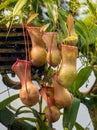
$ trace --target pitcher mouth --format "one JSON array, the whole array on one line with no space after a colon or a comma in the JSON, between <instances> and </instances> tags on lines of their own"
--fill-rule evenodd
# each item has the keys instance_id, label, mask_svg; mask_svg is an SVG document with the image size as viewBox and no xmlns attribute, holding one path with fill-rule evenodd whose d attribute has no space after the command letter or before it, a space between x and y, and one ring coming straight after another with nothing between
<instances>
[{"instance_id":1,"label":"pitcher mouth","mask_svg":"<svg viewBox=\"0 0 97 130\"><path fill-rule=\"evenodd\" d=\"M61 46L67 46L69 48L78 48L76 46L63 43L64 42L61 42Z\"/></svg>"},{"instance_id":2,"label":"pitcher mouth","mask_svg":"<svg viewBox=\"0 0 97 130\"><path fill-rule=\"evenodd\" d=\"M61 47L65 48L63 47L65 47L69 50L71 51L75 51L77 55L78 51L78 47L76 46L71 45L67 44L66 44L62 42L61 45Z\"/></svg>"},{"instance_id":3,"label":"pitcher mouth","mask_svg":"<svg viewBox=\"0 0 97 130\"><path fill-rule=\"evenodd\" d=\"M13 70L15 66L19 63L26 63L31 65L32 64L31 61L19 59L17 59L15 63L12 65L11 69Z\"/></svg>"},{"instance_id":4,"label":"pitcher mouth","mask_svg":"<svg viewBox=\"0 0 97 130\"><path fill-rule=\"evenodd\" d=\"M32 25L27 25L26 27L27 31L29 29L40 29L41 27L40 26Z\"/></svg>"}]
</instances>

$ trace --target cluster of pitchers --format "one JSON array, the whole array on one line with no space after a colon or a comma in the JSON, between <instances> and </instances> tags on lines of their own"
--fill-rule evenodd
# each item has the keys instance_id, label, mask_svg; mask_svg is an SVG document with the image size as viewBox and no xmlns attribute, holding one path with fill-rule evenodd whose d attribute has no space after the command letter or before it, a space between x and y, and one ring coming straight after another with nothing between
<instances>
[{"instance_id":1,"label":"cluster of pitchers","mask_svg":"<svg viewBox=\"0 0 97 130\"><path fill-rule=\"evenodd\" d=\"M57 45L57 32L51 32L41 31L41 27L33 26L27 26L26 29L31 39L32 46L29 53L28 53L30 58L27 60L17 59L17 61L12 65L12 69L16 74L19 78L21 83L20 96L20 98L23 103L24 104L28 106L32 106L38 103L41 95L47 104L46 111L46 116L49 121L49 122L53 122L57 121L60 117L60 109L65 107L69 107L71 105L73 98L73 97L69 91L68 90L69 87L71 87L75 80L77 74L76 67L76 61L78 53L78 50L76 46L67 45L61 42L59 47L58 43ZM42 66L45 65L49 66L53 68L54 68L55 72L51 74L50 78L52 82L50 85L46 83L46 81L44 81L45 83L41 86L39 83L40 89L38 89L38 88L32 81L31 69L32 65L37 67L37 68Z\"/></svg>"}]
</instances>

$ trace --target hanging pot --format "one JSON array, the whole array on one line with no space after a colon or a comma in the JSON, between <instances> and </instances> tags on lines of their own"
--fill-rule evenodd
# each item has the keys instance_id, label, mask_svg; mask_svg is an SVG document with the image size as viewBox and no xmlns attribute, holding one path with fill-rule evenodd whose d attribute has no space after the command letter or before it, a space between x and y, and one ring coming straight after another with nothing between
<instances>
[{"instance_id":1,"label":"hanging pot","mask_svg":"<svg viewBox=\"0 0 97 130\"><path fill-rule=\"evenodd\" d=\"M72 83L73 84L77 74L76 65L76 61L78 53L78 51L77 47L68 45L62 43L61 46L61 52L62 58L62 62L59 69L58 74L57 81L58 79L59 84L60 84L66 88L70 87L71 85L72 87Z\"/></svg>"},{"instance_id":2,"label":"hanging pot","mask_svg":"<svg viewBox=\"0 0 97 130\"><path fill-rule=\"evenodd\" d=\"M40 30L41 28L37 26L27 26L26 28L28 32L31 39L32 45L31 51L30 54L32 64L37 67L43 66L46 62L47 53L45 47L44 48L44 43L42 39L42 32Z\"/></svg>"},{"instance_id":3,"label":"hanging pot","mask_svg":"<svg viewBox=\"0 0 97 130\"><path fill-rule=\"evenodd\" d=\"M60 116L60 112L58 108L55 106L54 93L53 87L45 86L46 87L42 87L39 92L40 92L40 94L44 99L45 100L47 105L46 110L46 117L51 125L52 122L57 122L55 121L59 120Z\"/></svg>"},{"instance_id":4,"label":"hanging pot","mask_svg":"<svg viewBox=\"0 0 97 130\"><path fill-rule=\"evenodd\" d=\"M32 106L36 104L39 100L39 92L37 87L32 83L31 78L31 62L26 60L19 60L19 59L13 64L12 69L16 74L20 80L21 84L20 94L20 98L23 103L28 106Z\"/></svg>"},{"instance_id":5,"label":"hanging pot","mask_svg":"<svg viewBox=\"0 0 97 130\"><path fill-rule=\"evenodd\" d=\"M46 45L48 50L47 55L47 61L51 66L55 67L60 63L61 59L61 55L57 45L57 36L56 32L44 32L42 38Z\"/></svg>"},{"instance_id":6,"label":"hanging pot","mask_svg":"<svg viewBox=\"0 0 97 130\"><path fill-rule=\"evenodd\" d=\"M52 76L52 82L54 90L54 96L55 104L61 108L68 107L71 105L72 101L72 97L69 91L65 88L60 85L57 81L57 76L58 75L54 74Z\"/></svg>"}]
</instances>

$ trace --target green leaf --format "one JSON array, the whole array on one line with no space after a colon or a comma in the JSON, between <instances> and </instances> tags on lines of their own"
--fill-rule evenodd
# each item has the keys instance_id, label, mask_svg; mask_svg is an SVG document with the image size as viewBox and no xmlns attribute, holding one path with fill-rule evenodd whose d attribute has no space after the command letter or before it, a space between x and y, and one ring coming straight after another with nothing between
<instances>
[{"instance_id":1,"label":"green leaf","mask_svg":"<svg viewBox=\"0 0 97 130\"><path fill-rule=\"evenodd\" d=\"M96 42L97 32L97 25L93 26L89 32L89 38L90 44L94 44L95 40Z\"/></svg>"},{"instance_id":2,"label":"green leaf","mask_svg":"<svg viewBox=\"0 0 97 130\"><path fill-rule=\"evenodd\" d=\"M11 14L7 16L2 18L0 21L0 24L2 24L6 21L7 21L14 16Z\"/></svg>"},{"instance_id":3,"label":"green leaf","mask_svg":"<svg viewBox=\"0 0 97 130\"><path fill-rule=\"evenodd\" d=\"M88 2L88 5L87 3L89 11L91 14L92 16L93 14L96 18L96 4L91 3L93 2Z\"/></svg>"},{"instance_id":4,"label":"green leaf","mask_svg":"<svg viewBox=\"0 0 97 130\"><path fill-rule=\"evenodd\" d=\"M25 4L26 4L27 0L18 0L18 1L15 6L13 10L13 16L18 14Z\"/></svg>"},{"instance_id":5,"label":"green leaf","mask_svg":"<svg viewBox=\"0 0 97 130\"><path fill-rule=\"evenodd\" d=\"M46 30L50 25L50 23L46 23L48 24L42 26L40 30L40 32L46 31Z\"/></svg>"},{"instance_id":6,"label":"green leaf","mask_svg":"<svg viewBox=\"0 0 97 130\"><path fill-rule=\"evenodd\" d=\"M68 33L68 29L67 28L66 23L60 14L59 12L58 16L60 24L60 26L64 34L64 38L66 38Z\"/></svg>"},{"instance_id":7,"label":"green leaf","mask_svg":"<svg viewBox=\"0 0 97 130\"><path fill-rule=\"evenodd\" d=\"M80 104L80 100L76 98L74 98L72 104L69 108L64 108L63 119L63 126L65 129L68 128L68 130L72 130L73 126L74 127L76 119L78 112Z\"/></svg>"},{"instance_id":8,"label":"green leaf","mask_svg":"<svg viewBox=\"0 0 97 130\"><path fill-rule=\"evenodd\" d=\"M41 118L38 112L34 109L32 109L32 111L37 120L38 124L39 124L40 130L50 130L50 129Z\"/></svg>"},{"instance_id":9,"label":"green leaf","mask_svg":"<svg viewBox=\"0 0 97 130\"><path fill-rule=\"evenodd\" d=\"M64 130L68 130L68 128L64 128Z\"/></svg>"},{"instance_id":10,"label":"green leaf","mask_svg":"<svg viewBox=\"0 0 97 130\"><path fill-rule=\"evenodd\" d=\"M32 111L30 110L20 110L18 108L15 114L17 116L21 114L28 113L32 113ZM19 111L18 112L18 110L19 110Z\"/></svg>"},{"instance_id":11,"label":"green leaf","mask_svg":"<svg viewBox=\"0 0 97 130\"><path fill-rule=\"evenodd\" d=\"M43 0L44 3L48 3L52 4L53 1L51 0Z\"/></svg>"},{"instance_id":12,"label":"green leaf","mask_svg":"<svg viewBox=\"0 0 97 130\"><path fill-rule=\"evenodd\" d=\"M8 125L12 124L15 118L14 119L14 114L8 109L6 107L0 110L0 122L2 122L4 124Z\"/></svg>"},{"instance_id":13,"label":"green leaf","mask_svg":"<svg viewBox=\"0 0 97 130\"><path fill-rule=\"evenodd\" d=\"M16 118L20 121L25 121L26 120L32 122L36 122L36 119L34 118L24 117L20 117L22 118Z\"/></svg>"},{"instance_id":14,"label":"green leaf","mask_svg":"<svg viewBox=\"0 0 97 130\"><path fill-rule=\"evenodd\" d=\"M57 13L58 14L57 10L57 6L53 5L55 4L47 3L46 6L47 6L48 14L50 18L51 21L55 23L57 22L57 15L58 17Z\"/></svg>"},{"instance_id":15,"label":"green leaf","mask_svg":"<svg viewBox=\"0 0 97 130\"><path fill-rule=\"evenodd\" d=\"M0 4L0 10L4 9L5 8L10 4L15 2L16 1L18 0L7 0L3 2Z\"/></svg>"},{"instance_id":16,"label":"green leaf","mask_svg":"<svg viewBox=\"0 0 97 130\"><path fill-rule=\"evenodd\" d=\"M69 13L64 9L62 8L58 8L58 12L62 17L64 20L65 22L67 19L67 17Z\"/></svg>"},{"instance_id":17,"label":"green leaf","mask_svg":"<svg viewBox=\"0 0 97 130\"><path fill-rule=\"evenodd\" d=\"M14 130L36 130L36 127L32 125L31 124L26 122L27 121L22 121L15 119L11 126L11 129Z\"/></svg>"},{"instance_id":18,"label":"green leaf","mask_svg":"<svg viewBox=\"0 0 97 130\"><path fill-rule=\"evenodd\" d=\"M17 95L9 96L11 97L7 98L1 102L0 103L0 110L7 106L7 105L16 99L19 98L19 94L15 94Z\"/></svg>"},{"instance_id":19,"label":"green leaf","mask_svg":"<svg viewBox=\"0 0 97 130\"><path fill-rule=\"evenodd\" d=\"M77 34L80 38L81 42L81 46L85 45L86 43L86 39L83 34L83 32L80 28L79 26L75 25L76 32Z\"/></svg>"},{"instance_id":20,"label":"green leaf","mask_svg":"<svg viewBox=\"0 0 97 130\"><path fill-rule=\"evenodd\" d=\"M85 130L80 124L76 122L75 124L76 130Z\"/></svg>"},{"instance_id":21,"label":"green leaf","mask_svg":"<svg viewBox=\"0 0 97 130\"><path fill-rule=\"evenodd\" d=\"M34 15L33 13L27 21L27 25L28 24L34 19L38 16L38 13L35 13Z\"/></svg>"},{"instance_id":22,"label":"green leaf","mask_svg":"<svg viewBox=\"0 0 97 130\"><path fill-rule=\"evenodd\" d=\"M26 119L33 122L37 122L39 126L40 129L38 130L50 130L50 129L41 118L40 114L34 109L26 106L22 106L18 109L17 110L15 116L16 116L22 113L23 112L25 112L25 109L24 111L20 110L23 108L27 108L26 107L30 109L31 111L28 112L32 112L34 116L36 119L32 119L23 117L24 118L20 118L18 119L22 120Z\"/></svg>"},{"instance_id":23,"label":"green leaf","mask_svg":"<svg viewBox=\"0 0 97 130\"><path fill-rule=\"evenodd\" d=\"M87 67L82 68L77 75L76 79L73 85L73 87L74 91L78 90L81 86L82 88L82 86L88 79L93 69L91 66L87 66Z\"/></svg>"},{"instance_id":24,"label":"green leaf","mask_svg":"<svg viewBox=\"0 0 97 130\"><path fill-rule=\"evenodd\" d=\"M56 0L57 5L59 8L61 4L61 0Z\"/></svg>"},{"instance_id":25,"label":"green leaf","mask_svg":"<svg viewBox=\"0 0 97 130\"><path fill-rule=\"evenodd\" d=\"M89 31L91 28L92 30L92 28L95 24L94 25L95 21L95 20L94 16L88 15L90 16L85 17L85 19L83 21L87 27ZM90 21L90 19L91 19L91 20Z\"/></svg>"},{"instance_id":26,"label":"green leaf","mask_svg":"<svg viewBox=\"0 0 97 130\"><path fill-rule=\"evenodd\" d=\"M23 106L19 107L16 111L15 116L17 116L24 113L32 113L32 110L24 109L22 108L29 108L26 106ZM21 110L22 109L24 110Z\"/></svg>"},{"instance_id":27,"label":"green leaf","mask_svg":"<svg viewBox=\"0 0 97 130\"><path fill-rule=\"evenodd\" d=\"M0 111L0 123L1 123L5 126L6 126L10 125L13 130L23 130L21 129L26 130L36 130L36 127L35 127L29 123L25 122L27 121L17 120L19 119L15 118L15 115L11 112L13 111L11 111L7 108L6 107L1 110Z\"/></svg>"},{"instance_id":28,"label":"green leaf","mask_svg":"<svg viewBox=\"0 0 97 130\"><path fill-rule=\"evenodd\" d=\"M77 32L80 37L84 40L86 45L89 43L89 39L88 41L89 36L88 35L88 31L87 27L83 21L79 20L80 21L76 20L75 25L76 32Z\"/></svg>"}]
</instances>

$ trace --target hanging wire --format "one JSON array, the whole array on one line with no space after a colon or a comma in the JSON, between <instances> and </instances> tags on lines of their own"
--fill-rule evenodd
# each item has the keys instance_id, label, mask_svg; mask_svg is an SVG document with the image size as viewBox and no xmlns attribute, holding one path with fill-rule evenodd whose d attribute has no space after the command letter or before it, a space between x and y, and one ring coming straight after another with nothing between
<instances>
[{"instance_id":1,"label":"hanging wire","mask_svg":"<svg viewBox=\"0 0 97 130\"><path fill-rule=\"evenodd\" d=\"M28 60L27 56L28 58L27 45L27 41L26 37L25 28L24 24L22 24L23 32L24 39L25 49L26 56L25 59L27 61ZM28 98L29 98L29 96L27 88L27 62L26 61L25 71L25 85Z\"/></svg>"},{"instance_id":2,"label":"hanging wire","mask_svg":"<svg viewBox=\"0 0 97 130\"><path fill-rule=\"evenodd\" d=\"M0 93L1 94L2 94L9 91L11 88L7 88L7 89L1 92Z\"/></svg>"}]
</instances>

